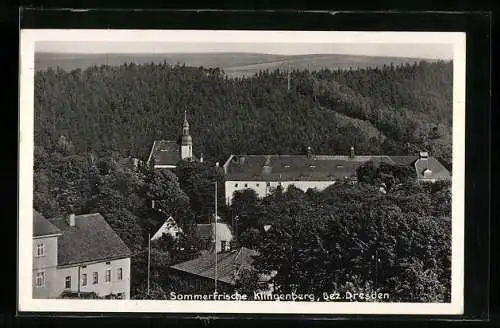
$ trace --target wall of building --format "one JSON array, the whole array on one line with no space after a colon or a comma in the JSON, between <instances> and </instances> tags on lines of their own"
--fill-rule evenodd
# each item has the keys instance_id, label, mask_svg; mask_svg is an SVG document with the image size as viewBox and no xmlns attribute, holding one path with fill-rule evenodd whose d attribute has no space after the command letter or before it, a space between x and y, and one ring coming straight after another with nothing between
<instances>
[{"instance_id":1,"label":"wall of building","mask_svg":"<svg viewBox=\"0 0 500 328\"><path fill-rule=\"evenodd\" d=\"M280 184L285 191L290 185L293 185L301 190L306 191L311 188L317 188L318 190L322 190L335 183L335 181L330 180L326 181L280 181L282 182L274 181L225 181L225 198L228 205L232 202L233 195L235 191L241 191L247 189L253 189L257 194L261 198L267 196L272 189L277 188Z\"/></svg>"},{"instance_id":2,"label":"wall of building","mask_svg":"<svg viewBox=\"0 0 500 328\"><path fill-rule=\"evenodd\" d=\"M230 244L230 243L233 239L233 235L228 225L224 223L217 223L216 226L217 239L216 250L217 252L221 252L223 250L222 247L222 242L224 241L225 248L224 251L229 250ZM212 229L215 229L214 225Z\"/></svg>"},{"instance_id":3,"label":"wall of building","mask_svg":"<svg viewBox=\"0 0 500 328\"><path fill-rule=\"evenodd\" d=\"M191 158L192 156L192 146L188 145L182 145L181 148L181 159Z\"/></svg>"},{"instance_id":4,"label":"wall of building","mask_svg":"<svg viewBox=\"0 0 500 328\"><path fill-rule=\"evenodd\" d=\"M84 292L94 292L100 297L108 295L112 293L114 294L123 293L123 299L130 299L130 258L126 258L109 261L109 265L107 261L89 264L83 264L69 267L59 268L57 274L57 295L60 295L63 291ZM66 277L71 277L71 288L65 288ZM111 269L111 281L106 283L106 271ZM93 273L98 272L98 284L93 284ZM122 280L118 280L118 269L122 267ZM83 286L84 273L88 276L86 286Z\"/></svg>"},{"instance_id":5,"label":"wall of building","mask_svg":"<svg viewBox=\"0 0 500 328\"><path fill-rule=\"evenodd\" d=\"M56 297L57 271L57 236L42 238L33 238L33 251L32 290L32 298L52 298ZM36 286L37 273L42 271L45 277L43 286ZM37 250L38 244L44 244L44 256L37 256Z\"/></svg>"}]
</instances>

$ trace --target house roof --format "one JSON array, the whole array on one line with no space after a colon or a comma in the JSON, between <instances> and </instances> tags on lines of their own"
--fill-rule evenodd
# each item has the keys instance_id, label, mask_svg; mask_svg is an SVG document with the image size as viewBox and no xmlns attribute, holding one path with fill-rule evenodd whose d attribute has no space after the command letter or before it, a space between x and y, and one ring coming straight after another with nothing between
<instances>
[{"instance_id":1,"label":"house roof","mask_svg":"<svg viewBox=\"0 0 500 328\"><path fill-rule=\"evenodd\" d=\"M42 214L35 210L33 210L33 237L39 237L58 234L61 234L61 230L59 229L45 218Z\"/></svg>"},{"instance_id":2,"label":"house roof","mask_svg":"<svg viewBox=\"0 0 500 328\"><path fill-rule=\"evenodd\" d=\"M210 242L212 238L212 225L210 224L197 224L196 227L196 232L198 237L204 242Z\"/></svg>"},{"instance_id":3,"label":"house roof","mask_svg":"<svg viewBox=\"0 0 500 328\"><path fill-rule=\"evenodd\" d=\"M419 157L415 155L416 156L390 156L391 160L393 161L395 165L408 166L414 163Z\"/></svg>"},{"instance_id":4,"label":"house roof","mask_svg":"<svg viewBox=\"0 0 500 328\"><path fill-rule=\"evenodd\" d=\"M421 167L422 163L418 156L397 156L375 155L357 155L352 158L348 156L316 155L309 156L305 155L231 155L224 165L227 181L328 181L349 178L356 176L357 170L361 165L369 161L377 163L385 163L393 165L406 166L416 165L417 173L419 179L429 178L422 175L425 168ZM432 157L428 157L427 162L433 173L433 179L440 178L448 178L450 175L444 166L436 159Z\"/></svg>"},{"instance_id":5,"label":"house roof","mask_svg":"<svg viewBox=\"0 0 500 328\"><path fill-rule=\"evenodd\" d=\"M215 227L213 223L208 224L196 224L196 233L198 237L202 242L206 246L211 247L214 240L214 233ZM233 232L230 226L227 223L219 222L217 224L217 240L233 240Z\"/></svg>"},{"instance_id":6,"label":"house roof","mask_svg":"<svg viewBox=\"0 0 500 328\"><path fill-rule=\"evenodd\" d=\"M259 254L255 251L244 247L234 250L217 254L217 281L233 284L235 283L235 273L241 268L252 269L253 257ZM198 258L171 266L171 269L177 270L195 275L206 278L213 279L215 278L215 257L213 252L208 252Z\"/></svg>"},{"instance_id":7,"label":"house roof","mask_svg":"<svg viewBox=\"0 0 500 328\"><path fill-rule=\"evenodd\" d=\"M352 158L345 156L313 155L315 156L299 155L232 155L224 165L228 180L239 181L251 181L260 180L265 181L269 180L274 181L327 181L348 178L355 176L358 168L367 161L382 162L396 164L389 156L356 156Z\"/></svg>"},{"instance_id":8,"label":"house roof","mask_svg":"<svg viewBox=\"0 0 500 328\"><path fill-rule=\"evenodd\" d=\"M426 159L419 159L414 163L418 178L422 180L448 179L451 177L450 173L435 157L430 157ZM428 174L424 172L428 170Z\"/></svg>"},{"instance_id":9,"label":"house roof","mask_svg":"<svg viewBox=\"0 0 500 328\"><path fill-rule=\"evenodd\" d=\"M117 258L123 258L131 256L130 250L106 221L102 215L98 213L82 215L75 216L75 226L71 227L64 218L53 219L52 223L62 230L64 234L59 238L58 249L58 265L68 265L87 262L100 261Z\"/></svg>"},{"instance_id":10,"label":"house roof","mask_svg":"<svg viewBox=\"0 0 500 328\"><path fill-rule=\"evenodd\" d=\"M172 232L170 231L182 231L182 229L180 229L175 221L171 215L169 218L164 221L164 222L156 232L151 238L151 240L155 240L160 238L164 235L162 234L168 234Z\"/></svg>"},{"instance_id":11,"label":"house roof","mask_svg":"<svg viewBox=\"0 0 500 328\"><path fill-rule=\"evenodd\" d=\"M154 141L148 161L148 163L151 163L155 165L164 165L175 166L179 162L181 158L180 151L180 147L176 141L162 140Z\"/></svg>"}]
</instances>

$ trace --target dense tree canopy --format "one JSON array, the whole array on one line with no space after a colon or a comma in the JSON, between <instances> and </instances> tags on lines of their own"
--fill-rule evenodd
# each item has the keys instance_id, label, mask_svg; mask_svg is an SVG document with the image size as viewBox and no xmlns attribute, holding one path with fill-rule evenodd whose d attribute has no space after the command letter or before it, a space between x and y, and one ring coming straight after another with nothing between
<instances>
[{"instance_id":1,"label":"dense tree canopy","mask_svg":"<svg viewBox=\"0 0 500 328\"><path fill-rule=\"evenodd\" d=\"M229 78L211 69L156 64L89 67L84 70L77 69L69 72L58 69L35 72L35 136L39 145L48 148L58 146L82 152L91 150L101 154L116 151L145 159L155 138L175 140L179 136L184 110L188 110L195 152L215 161L223 161L232 153L266 153L291 154L302 153L310 144L319 153L331 154L345 153L350 145L355 145L359 153L413 154L419 150L426 150L441 159L447 164L451 164L452 82L452 64L448 62L423 63L354 70L292 71L291 90L287 90L286 71L263 71L250 78Z\"/></svg>"},{"instance_id":2,"label":"dense tree canopy","mask_svg":"<svg viewBox=\"0 0 500 328\"><path fill-rule=\"evenodd\" d=\"M321 192L310 191L306 193L291 186L285 192L273 194L260 201L252 198L250 194L238 193L238 201L234 207L237 213L254 221L251 225L239 224L242 245L256 249L260 254L256 259L256 269L263 273L277 272L274 282L278 291L284 292L311 293L319 295L326 291L352 291L358 289L364 292L377 291L390 294L390 301L424 302L431 301L450 301L450 291L451 223L448 209L431 200L436 193L445 193L447 186L443 184L438 191L423 186L405 185L393 192L382 193L377 186L361 183L355 185L334 185ZM272 227L267 231L262 227L270 222Z\"/></svg>"}]
</instances>

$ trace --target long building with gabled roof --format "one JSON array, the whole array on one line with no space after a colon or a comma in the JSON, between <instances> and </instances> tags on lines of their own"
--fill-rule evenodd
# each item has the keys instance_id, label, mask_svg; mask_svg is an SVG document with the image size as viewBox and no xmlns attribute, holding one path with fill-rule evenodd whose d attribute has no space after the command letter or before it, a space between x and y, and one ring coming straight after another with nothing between
<instances>
[{"instance_id":1,"label":"long building with gabled roof","mask_svg":"<svg viewBox=\"0 0 500 328\"><path fill-rule=\"evenodd\" d=\"M307 155L231 155L223 166L226 177L225 186L225 197L228 204L232 202L234 192L252 188L260 198L269 194L272 189L280 186L285 189L291 185L306 191L311 188L321 190L339 181L357 181L357 170L360 166L369 161L376 163L385 163L393 165L412 167L415 171L415 178L424 182L450 179L450 173L436 158L432 157L426 152L422 152L414 156L362 155L356 155L352 146L348 155L313 155L309 146Z\"/></svg>"}]
</instances>

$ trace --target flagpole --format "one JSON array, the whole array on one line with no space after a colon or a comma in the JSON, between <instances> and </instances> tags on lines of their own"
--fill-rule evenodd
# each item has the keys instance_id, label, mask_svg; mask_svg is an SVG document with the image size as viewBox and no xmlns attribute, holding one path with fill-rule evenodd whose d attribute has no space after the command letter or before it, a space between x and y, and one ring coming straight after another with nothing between
<instances>
[{"instance_id":1,"label":"flagpole","mask_svg":"<svg viewBox=\"0 0 500 328\"><path fill-rule=\"evenodd\" d=\"M147 288L147 295L151 294L150 293L150 244L151 238L149 233L148 236L148 271Z\"/></svg>"},{"instance_id":2,"label":"flagpole","mask_svg":"<svg viewBox=\"0 0 500 328\"><path fill-rule=\"evenodd\" d=\"M215 186L215 219L214 228L215 248L215 272L214 277L215 293L217 293L217 179L216 177Z\"/></svg>"}]
</instances>

